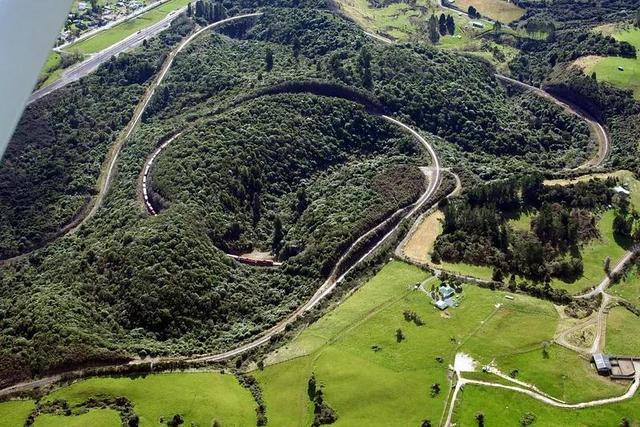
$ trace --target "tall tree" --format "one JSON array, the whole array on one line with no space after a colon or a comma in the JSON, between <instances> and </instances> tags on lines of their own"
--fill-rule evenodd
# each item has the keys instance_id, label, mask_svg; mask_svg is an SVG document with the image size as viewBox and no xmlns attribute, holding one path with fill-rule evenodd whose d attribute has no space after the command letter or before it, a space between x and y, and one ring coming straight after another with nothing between
<instances>
[{"instance_id":1,"label":"tall tree","mask_svg":"<svg viewBox=\"0 0 640 427\"><path fill-rule=\"evenodd\" d=\"M279 216L276 216L274 219L273 229L274 228L273 234L272 245L272 253L277 254L281 246L282 240L284 236L282 222Z\"/></svg>"},{"instance_id":2,"label":"tall tree","mask_svg":"<svg viewBox=\"0 0 640 427\"><path fill-rule=\"evenodd\" d=\"M274 58L273 57L273 51L269 48L267 48L265 55L265 70L268 72L272 70Z\"/></svg>"},{"instance_id":3,"label":"tall tree","mask_svg":"<svg viewBox=\"0 0 640 427\"><path fill-rule=\"evenodd\" d=\"M371 71L370 67L371 55L365 46L363 46L360 51L359 60L358 60L360 68L362 83L365 88L371 89L373 85Z\"/></svg>"},{"instance_id":4,"label":"tall tree","mask_svg":"<svg viewBox=\"0 0 640 427\"><path fill-rule=\"evenodd\" d=\"M191 17L193 14L193 12L191 3L188 3L187 8L187 16Z\"/></svg>"},{"instance_id":5,"label":"tall tree","mask_svg":"<svg viewBox=\"0 0 640 427\"><path fill-rule=\"evenodd\" d=\"M455 22L452 16L448 14L446 20L447 30L450 35L454 35L455 33Z\"/></svg>"},{"instance_id":6,"label":"tall tree","mask_svg":"<svg viewBox=\"0 0 640 427\"><path fill-rule=\"evenodd\" d=\"M439 15L438 23L439 34L443 36L446 35L448 31L447 28L447 22L444 13L443 13Z\"/></svg>"},{"instance_id":7,"label":"tall tree","mask_svg":"<svg viewBox=\"0 0 640 427\"><path fill-rule=\"evenodd\" d=\"M438 30L438 21L434 14L430 16L427 26L428 37L432 44L436 44L438 43L440 38L440 34Z\"/></svg>"}]
</instances>

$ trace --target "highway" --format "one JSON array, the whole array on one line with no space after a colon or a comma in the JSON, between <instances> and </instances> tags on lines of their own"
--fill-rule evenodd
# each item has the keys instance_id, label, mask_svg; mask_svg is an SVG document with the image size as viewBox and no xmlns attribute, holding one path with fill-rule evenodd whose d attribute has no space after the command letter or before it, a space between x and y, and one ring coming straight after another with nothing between
<instances>
[{"instance_id":1,"label":"highway","mask_svg":"<svg viewBox=\"0 0 640 427\"><path fill-rule=\"evenodd\" d=\"M94 54L89 58L67 69L57 81L41 89L34 91L29 99L28 104L29 104L87 75L93 71L101 64L107 62L110 58L119 54L141 43L145 39L155 36L168 27L173 20L185 9L183 8L167 16L160 21L99 52Z\"/></svg>"}]
</instances>

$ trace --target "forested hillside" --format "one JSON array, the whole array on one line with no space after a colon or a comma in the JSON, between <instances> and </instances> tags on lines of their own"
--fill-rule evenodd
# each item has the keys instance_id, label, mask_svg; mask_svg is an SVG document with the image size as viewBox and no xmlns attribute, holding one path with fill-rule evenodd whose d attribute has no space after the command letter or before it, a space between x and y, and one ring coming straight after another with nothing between
<instances>
[{"instance_id":1,"label":"forested hillside","mask_svg":"<svg viewBox=\"0 0 640 427\"><path fill-rule=\"evenodd\" d=\"M149 80L159 67L169 49L191 30L192 24L186 20L177 20L169 30L141 48L134 55L124 54L114 59L89 76L31 104L25 111L0 164L0 219L0 260L32 250L49 240L85 206L94 192L101 165L110 146L127 123Z\"/></svg>"},{"instance_id":2,"label":"forested hillside","mask_svg":"<svg viewBox=\"0 0 640 427\"><path fill-rule=\"evenodd\" d=\"M229 26L224 35L203 35L179 55L162 86L158 88L142 123L123 147L112 187L98 213L78 231L1 270L0 292L11 297L0 299L0 377L6 382L54 369L142 354L193 354L228 348L276 323L316 290L347 245L399 207L412 203L425 187L418 165L426 165L424 152L408 137L355 102L304 93L305 84L357 96L413 126L449 159L447 166L455 166L451 153L462 153L470 175L499 177L510 173L509 161L528 168L558 169L574 161L565 153L578 152L587 157L590 144L585 126L555 106L520 93L509 93L495 81L491 67L479 59L445 53L430 47L380 46L367 38L354 24L326 11L275 8L250 24ZM91 150L77 174L72 167L60 166L84 185L82 196L89 194L108 146L120 129L103 130L102 121L116 119L121 128L166 49L191 27L183 20L184 28L123 56L66 90L113 94L121 108L116 112L111 95L94 99L83 111L83 143L55 154L72 163L88 146ZM140 202L138 183L146 159L161 142L180 131L184 133L161 153L151 172L151 190L161 214L149 218ZM223 253L272 249L285 263L280 269L259 269L240 265ZM63 195L34 204L25 199L22 211L40 215L59 210L67 188L54 174L46 183ZM36 105L44 118L48 113L67 116L67 97L59 96ZM58 157L33 153L33 170L43 174ZM281 89L295 86L296 94L264 95L277 83ZM14 155L2 168L24 168L26 158ZM143 71L144 79L129 81L129 65ZM67 134L57 133L46 147L55 146ZM102 129L106 135L103 141L88 138ZM31 135L25 121L16 135ZM47 215L48 227L60 224Z\"/></svg>"}]
</instances>

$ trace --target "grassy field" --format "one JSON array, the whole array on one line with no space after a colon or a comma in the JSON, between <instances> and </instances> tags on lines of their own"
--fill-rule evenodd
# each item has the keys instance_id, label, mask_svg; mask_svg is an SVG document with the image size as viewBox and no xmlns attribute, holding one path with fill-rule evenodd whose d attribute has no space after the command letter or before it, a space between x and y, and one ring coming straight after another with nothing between
<instances>
[{"instance_id":1,"label":"grassy field","mask_svg":"<svg viewBox=\"0 0 640 427\"><path fill-rule=\"evenodd\" d=\"M417 24L422 23L429 15L420 10L429 8L429 0L417 0L415 8L406 3L395 3L386 7L378 8L371 7L368 0L338 0L338 4L341 10L353 18L355 22L367 31L374 32L387 35L402 41L408 41L418 30Z\"/></svg>"},{"instance_id":2,"label":"grassy field","mask_svg":"<svg viewBox=\"0 0 640 427\"><path fill-rule=\"evenodd\" d=\"M515 218L509 219L509 225L515 229L525 231L531 230L531 221L534 215L531 213L522 213Z\"/></svg>"},{"instance_id":3,"label":"grassy field","mask_svg":"<svg viewBox=\"0 0 640 427\"><path fill-rule=\"evenodd\" d=\"M591 241L582 248L581 253L583 261L584 271L582 277L572 283L568 283L555 279L550 283L555 287L566 289L573 294L577 294L590 287L597 285L604 277L604 260L610 256L612 266L616 265L619 260L623 257L630 242L617 242L613 232L613 227L614 213L612 209L604 213L598 222L597 226L600 233L600 238Z\"/></svg>"},{"instance_id":4,"label":"grassy field","mask_svg":"<svg viewBox=\"0 0 640 427\"><path fill-rule=\"evenodd\" d=\"M474 6L481 15L506 24L516 20L523 16L526 12L526 10L509 1L501 0L456 0L455 5L465 11L471 6Z\"/></svg>"},{"instance_id":5,"label":"grassy field","mask_svg":"<svg viewBox=\"0 0 640 427\"><path fill-rule=\"evenodd\" d=\"M20 400L18 401L9 401L0 403L0 420L2 421L2 425L8 427L20 427L24 426L25 421L33 409L35 404L30 400Z\"/></svg>"},{"instance_id":6,"label":"grassy field","mask_svg":"<svg viewBox=\"0 0 640 427\"><path fill-rule=\"evenodd\" d=\"M487 363L495 359L499 368L508 373L512 365L524 363L520 356L535 351L541 355L542 343L552 339L558 323L558 315L550 303L520 295L511 300L504 298L505 292L494 292L472 286L465 286L461 304L444 316L430 305L425 294L412 289L415 282L426 280L425 287L430 287L432 279L416 268L392 261L374 278L337 308L303 331L300 335L267 358L268 367L255 373L263 387L269 418L277 426L302 426L310 424L311 408L306 392L306 383L312 372L324 387L326 400L340 416L336 425L345 426L374 425L419 425L421 419L430 419L435 426L440 419L444 405L443 397L429 398L429 386L438 382L444 394L448 387L447 368L457 351L466 352L480 362ZM522 379L539 380L541 389L578 399L584 396L608 396L618 394L619 387L602 381L594 372L585 370L581 359L573 353L552 346L549 360L529 354L531 367L520 367ZM405 321L402 314L404 310L414 310L425 323L422 327ZM395 328L402 328L406 339L398 344L394 335ZM565 386L560 387L555 384L560 374ZM443 358L442 364L435 360L438 356Z\"/></svg>"},{"instance_id":7,"label":"grassy field","mask_svg":"<svg viewBox=\"0 0 640 427\"><path fill-rule=\"evenodd\" d=\"M38 416L33 426L36 427L116 427L121 425L120 415L117 411L110 409L95 409L84 414L68 416L45 414ZM19 424L21 427L23 424Z\"/></svg>"},{"instance_id":8,"label":"grassy field","mask_svg":"<svg viewBox=\"0 0 640 427\"><path fill-rule=\"evenodd\" d=\"M132 401L136 413L140 418L140 427L157 425L159 418L169 419L176 414L183 415L186 427L191 423L202 426L210 426L215 419L225 426L242 426L255 425L256 420L255 409L256 405L249 391L243 388L232 375L206 372L197 373L173 373L149 375L142 377L127 377L93 378L78 382L49 394L44 400L64 399L71 405L82 403L91 397L112 396L110 397L125 396Z\"/></svg>"},{"instance_id":9,"label":"grassy field","mask_svg":"<svg viewBox=\"0 0 640 427\"><path fill-rule=\"evenodd\" d=\"M627 300L632 303L640 306L640 270L636 267L631 267L625 274L620 282L613 285L608 288L608 292L611 294Z\"/></svg>"},{"instance_id":10,"label":"grassy field","mask_svg":"<svg viewBox=\"0 0 640 427\"><path fill-rule=\"evenodd\" d=\"M444 217L443 211L438 210L425 218L420 224L407 242L404 251L405 255L411 259L423 263L427 263L431 262L430 254L433 248L435 240L442 232L442 226L441 221Z\"/></svg>"},{"instance_id":11,"label":"grassy field","mask_svg":"<svg viewBox=\"0 0 640 427\"><path fill-rule=\"evenodd\" d=\"M578 60L577 65L581 67L586 74L590 75L595 72L598 80L608 82L615 86L633 90L635 98L640 99L640 59L614 57L610 56L608 57L590 57L585 60ZM596 30L611 36L620 41L625 41L633 45L640 51L640 29L631 27L629 24L619 25L613 25L609 24L598 28ZM618 69L622 66L623 70Z\"/></svg>"},{"instance_id":12,"label":"grassy field","mask_svg":"<svg viewBox=\"0 0 640 427\"><path fill-rule=\"evenodd\" d=\"M71 45L64 50L71 52L77 50L84 54L90 54L98 52L159 21L165 17L171 12L186 6L191 0L171 0L159 6L158 6L134 19L122 23L106 30L100 32L93 36Z\"/></svg>"},{"instance_id":13,"label":"grassy field","mask_svg":"<svg viewBox=\"0 0 640 427\"><path fill-rule=\"evenodd\" d=\"M533 426L556 427L582 427L619 426L623 417L627 417L634 422L632 426L637 426L638 419L640 419L640 396L621 403L577 410L556 408L545 404L523 394L516 394L512 391L472 385L465 387L455 413L454 422L461 426L477 426L475 417L478 412L485 414L485 427L520 426L520 420L525 413L534 413L536 420Z\"/></svg>"},{"instance_id":14,"label":"grassy field","mask_svg":"<svg viewBox=\"0 0 640 427\"><path fill-rule=\"evenodd\" d=\"M640 331L640 318L623 307L616 307L612 309L607 317L606 325L607 329L605 343L607 353L621 355L632 355L636 356L640 355L640 336L637 331Z\"/></svg>"}]
</instances>

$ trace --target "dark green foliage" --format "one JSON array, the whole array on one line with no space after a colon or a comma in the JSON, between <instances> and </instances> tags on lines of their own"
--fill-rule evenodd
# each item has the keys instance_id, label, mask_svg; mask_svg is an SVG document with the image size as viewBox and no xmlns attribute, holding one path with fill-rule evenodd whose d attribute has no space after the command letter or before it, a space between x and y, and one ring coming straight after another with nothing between
<instances>
[{"instance_id":1,"label":"dark green foliage","mask_svg":"<svg viewBox=\"0 0 640 427\"><path fill-rule=\"evenodd\" d=\"M581 182L570 186L542 186L539 175L516 180L498 181L470 190L465 198L448 203L444 208L443 234L436 240L434 251L435 258L449 261L494 266L493 279L498 282L503 281L505 273L517 274L539 282L545 281L552 277L558 277L569 281L574 280L582 274L582 261L575 255L580 245L598 236L595 215L588 210L597 211L611 204L613 193L610 189L615 180ZM507 214L512 215L520 210L538 208L538 214L533 218L530 231L511 230L507 224Z\"/></svg>"},{"instance_id":2,"label":"dark green foliage","mask_svg":"<svg viewBox=\"0 0 640 427\"><path fill-rule=\"evenodd\" d=\"M536 0L514 0L516 4L527 10L527 14L521 20L525 20L533 18L540 19L546 19L556 21L565 26L572 26L595 25L605 22L619 21L630 17L632 12L637 9L637 0L604 0L596 2L586 2L578 4L573 0L556 0L552 2L543 2Z\"/></svg>"},{"instance_id":3,"label":"dark green foliage","mask_svg":"<svg viewBox=\"0 0 640 427\"><path fill-rule=\"evenodd\" d=\"M188 21L177 19L171 29L134 54L125 53L113 59L85 78L53 93L27 107L0 164L0 259L8 258L33 249L48 241L84 207L95 191L95 183L103 160L109 147L129 120L149 78L161 66L165 53L192 27Z\"/></svg>"}]
</instances>

